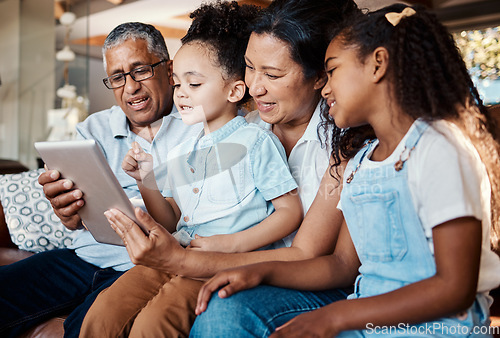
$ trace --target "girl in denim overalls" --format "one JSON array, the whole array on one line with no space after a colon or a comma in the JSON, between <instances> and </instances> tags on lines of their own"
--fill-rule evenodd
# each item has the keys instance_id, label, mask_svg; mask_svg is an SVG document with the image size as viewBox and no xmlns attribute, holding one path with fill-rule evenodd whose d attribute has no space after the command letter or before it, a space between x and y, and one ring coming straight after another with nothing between
<instances>
[{"instance_id":1,"label":"girl in denim overalls","mask_svg":"<svg viewBox=\"0 0 500 338\"><path fill-rule=\"evenodd\" d=\"M223 286L218 295L224 297L263 282L277 286L307 290L319 290L354 285L354 291L348 298L298 316L276 330L272 337L343 336L425 336L430 337L491 336L489 321L490 290L500 284L500 259L489 247L498 248L499 144L494 138L494 126L473 85L451 37L435 17L419 7L393 5L375 12L350 19L331 42L325 57L325 65L328 81L322 92L327 101L331 121L337 127L333 139L333 159L332 174L340 173L342 159L351 158L343 171L343 186L339 206L345 218L333 255L297 262L277 262L258 264L219 274L203 287L199 297L198 310L204 310L207 294Z\"/></svg>"}]
</instances>

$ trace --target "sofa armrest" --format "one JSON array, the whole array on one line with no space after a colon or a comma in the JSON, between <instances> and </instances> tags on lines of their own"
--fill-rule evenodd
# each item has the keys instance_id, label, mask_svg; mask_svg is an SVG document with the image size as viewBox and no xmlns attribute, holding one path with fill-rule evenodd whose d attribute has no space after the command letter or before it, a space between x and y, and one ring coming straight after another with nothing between
<instances>
[{"instance_id":1,"label":"sofa armrest","mask_svg":"<svg viewBox=\"0 0 500 338\"><path fill-rule=\"evenodd\" d=\"M17 246L12 242L8 228L6 223L5 216L3 209L3 207L0 201L0 248L17 248Z\"/></svg>"},{"instance_id":2,"label":"sofa armrest","mask_svg":"<svg viewBox=\"0 0 500 338\"><path fill-rule=\"evenodd\" d=\"M11 240L8 228L6 223L4 211L0 200L0 248L18 248ZM29 169L17 161L4 159L0 159L0 175L7 174L17 173L29 170Z\"/></svg>"},{"instance_id":3,"label":"sofa armrest","mask_svg":"<svg viewBox=\"0 0 500 338\"><path fill-rule=\"evenodd\" d=\"M0 159L0 174L4 174L17 173L29 170L30 169L26 167L17 161L4 159Z\"/></svg>"},{"instance_id":4,"label":"sofa armrest","mask_svg":"<svg viewBox=\"0 0 500 338\"><path fill-rule=\"evenodd\" d=\"M7 265L21 260L25 258L29 257L35 253L23 250L22 250L15 248L0 248L0 266L5 265Z\"/></svg>"},{"instance_id":5,"label":"sofa armrest","mask_svg":"<svg viewBox=\"0 0 500 338\"><path fill-rule=\"evenodd\" d=\"M63 324L66 317L55 317L37 326L26 332L17 338L50 338L63 337L64 333L64 329Z\"/></svg>"}]
</instances>

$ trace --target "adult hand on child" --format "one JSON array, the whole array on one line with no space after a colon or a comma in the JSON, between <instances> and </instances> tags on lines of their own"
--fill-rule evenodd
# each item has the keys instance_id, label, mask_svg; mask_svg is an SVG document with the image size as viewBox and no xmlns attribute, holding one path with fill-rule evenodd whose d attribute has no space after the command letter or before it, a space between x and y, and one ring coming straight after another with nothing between
<instances>
[{"instance_id":1,"label":"adult hand on child","mask_svg":"<svg viewBox=\"0 0 500 338\"><path fill-rule=\"evenodd\" d=\"M39 176L38 181L40 185L42 185L45 196L50 202L54 211L56 216L60 218L63 225L70 230L76 230L83 227L81 219L77 212L84 206L83 194L81 190L75 189L73 182L67 179L63 179L58 171L54 170L49 170L45 167L46 171Z\"/></svg>"},{"instance_id":2,"label":"adult hand on child","mask_svg":"<svg viewBox=\"0 0 500 338\"><path fill-rule=\"evenodd\" d=\"M142 148L137 142L133 142L130 149L127 153L123 160L122 165L122 169L130 176L140 182L144 180L153 170L153 159L152 155L146 153Z\"/></svg>"},{"instance_id":3,"label":"adult hand on child","mask_svg":"<svg viewBox=\"0 0 500 338\"><path fill-rule=\"evenodd\" d=\"M135 208L135 215L137 219L149 233L147 236L140 227L132 220L117 209L112 209L104 212L111 226L123 240L132 262L137 265L141 265L160 270L166 270L171 262L178 263L182 258L184 250L171 234L163 227L155 221L150 215L139 208Z\"/></svg>"}]
</instances>

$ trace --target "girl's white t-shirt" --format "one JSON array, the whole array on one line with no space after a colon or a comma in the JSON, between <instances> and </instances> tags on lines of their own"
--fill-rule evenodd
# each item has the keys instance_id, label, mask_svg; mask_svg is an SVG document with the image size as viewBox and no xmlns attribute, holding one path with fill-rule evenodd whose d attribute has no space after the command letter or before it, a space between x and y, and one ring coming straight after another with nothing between
<instances>
[{"instance_id":1,"label":"girl's white t-shirt","mask_svg":"<svg viewBox=\"0 0 500 338\"><path fill-rule=\"evenodd\" d=\"M414 206L422 223L429 245L431 252L434 252L432 233L433 227L453 219L471 216L482 221L482 247L480 269L478 285L478 292L484 292L496 288L500 283L500 258L490 248L491 207L490 203L491 189L486 170L476 150L456 125L445 121L436 121L426 130L404 165L408 167L408 182ZM404 150L407 137L416 126L412 125L410 129L391 155L383 161L376 162L370 160L371 152L367 155L361 166L367 168L375 168L399 160L400 156ZM375 141L373 150L379 141Z\"/></svg>"}]
</instances>

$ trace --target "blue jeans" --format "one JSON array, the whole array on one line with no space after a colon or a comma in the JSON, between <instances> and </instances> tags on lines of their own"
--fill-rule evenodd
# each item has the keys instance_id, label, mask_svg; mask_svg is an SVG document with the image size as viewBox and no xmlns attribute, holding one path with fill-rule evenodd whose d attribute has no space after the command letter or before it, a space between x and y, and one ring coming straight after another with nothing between
<instances>
[{"instance_id":1,"label":"blue jeans","mask_svg":"<svg viewBox=\"0 0 500 338\"><path fill-rule=\"evenodd\" d=\"M119 272L112 269L102 269L84 261L77 256L72 249L57 249L36 254L24 260L8 265L0 267L0 327L0 337L16 337L24 331L57 315L69 314L64 323L65 337L78 337L83 318L100 291L111 285L124 272Z\"/></svg>"},{"instance_id":2,"label":"blue jeans","mask_svg":"<svg viewBox=\"0 0 500 338\"><path fill-rule=\"evenodd\" d=\"M300 314L314 310L338 300L346 299L348 293L341 289L318 292L302 291L268 286L258 286L258 287L237 293L225 299L219 298L217 294L213 295L205 312L198 316L191 330L190 337L267 337L278 327Z\"/></svg>"}]
</instances>

